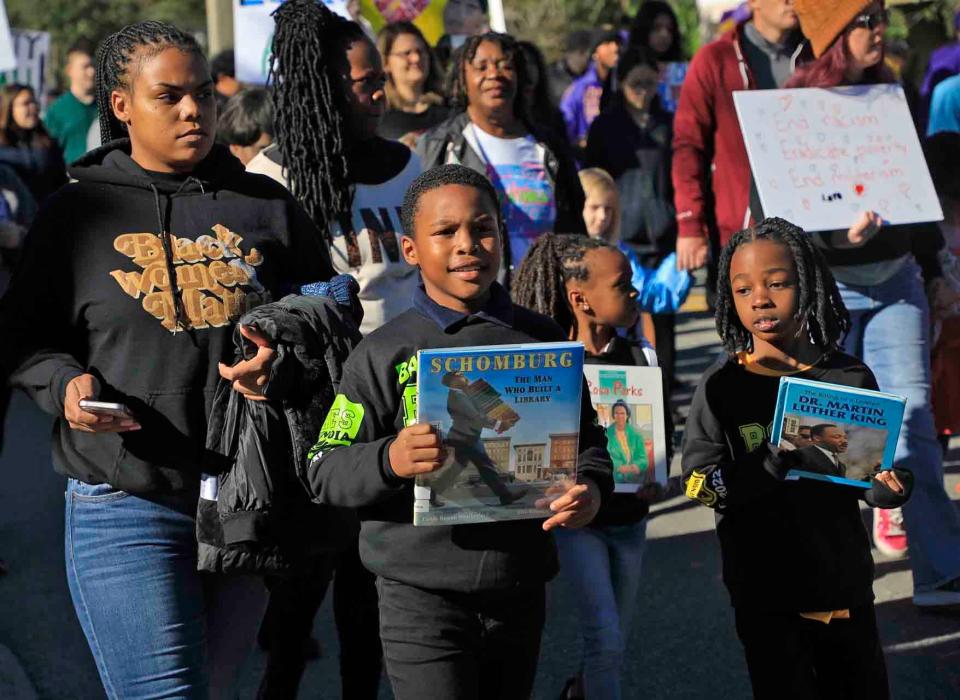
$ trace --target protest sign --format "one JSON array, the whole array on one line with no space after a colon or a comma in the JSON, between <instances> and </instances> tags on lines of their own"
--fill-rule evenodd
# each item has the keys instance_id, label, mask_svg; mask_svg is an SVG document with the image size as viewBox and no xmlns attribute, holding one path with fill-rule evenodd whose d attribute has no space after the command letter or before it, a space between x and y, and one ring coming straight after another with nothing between
<instances>
[{"instance_id":1,"label":"protest sign","mask_svg":"<svg viewBox=\"0 0 960 700\"><path fill-rule=\"evenodd\" d=\"M901 86L894 84L817 89L735 91L734 100L764 215L783 217L808 231L847 230L863 211L875 211L889 225L936 221L944 218Z\"/></svg>"},{"instance_id":2,"label":"protest sign","mask_svg":"<svg viewBox=\"0 0 960 700\"><path fill-rule=\"evenodd\" d=\"M46 91L46 68L50 52L50 32L15 29L11 31L13 48L16 60L16 66L14 70L6 71L0 74L0 84L5 85L15 83L28 85L32 87L38 97L42 97Z\"/></svg>"},{"instance_id":3,"label":"protest sign","mask_svg":"<svg viewBox=\"0 0 960 700\"><path fill-rule=\"evenodd\" d=\"M17 65L5 4L2 0L0 0L0 71L10 71L15 69Z\"/></svg>"},{"instance_id":4,"label":"protest sign","mask_svg":"<svg viewBox=\"0 0 960 700\"><path fill-rule=\"evenodd\" d=\"M274 31L274 21L271 15L283 0L233 0L235 75L240 82L261 85L266 83L269 71L269 62ZM333 11L347 18L346 0L324 0L325 4Z\"/></svg>"}]
</instances>

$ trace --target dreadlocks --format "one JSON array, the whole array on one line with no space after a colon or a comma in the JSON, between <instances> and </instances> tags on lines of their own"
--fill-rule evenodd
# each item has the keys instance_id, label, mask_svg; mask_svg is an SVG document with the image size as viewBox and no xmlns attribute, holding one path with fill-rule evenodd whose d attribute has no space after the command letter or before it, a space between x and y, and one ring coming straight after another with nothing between
<instances>
[{"instance_id":1,"label":"dreadlocks","mask_svg":"<svg viewBox=\"0 0 960 700\"><path fill-rule=\"evenodd\" d=\"M454 53L448 77L447 94L453 112L458 113L466 110L468 103L465 68L466 64L472 62L481 43L488 42L498 45L505 57L513 62L517 87L514 102L514 114L529 129L530 122L522 97L522 89L529 79L525 56L516 39L507 34L491 32L468 37L464 44ZM541 82L545 78L541 75Z\"/></svg>"},{"instance_id":2,"label":"dreadlocks","mask_svg":"<svg viewBox=\"0 0 960 700\"><path fill-rule=\"evenodd\" d=\"M834 278L826 262L814 245L811 236L798 227L780 218L766 218L754 226L736 233L724 247L719 260L716 308L716 328L726 350L732 354L742 351L751 351L753 346L752 334L743 326L736 311L729 277L732 257L738 247L759 240L766 240L779 243L788 248L796 266L798 281L798 306L795 318L804 322L811 342L823 352L837 348L850 326L850 318L842 300Z\"/></svg>"},{"instance_id":3,"label":"dreadlocks","mask_svg":"<svg viewBox=\"0 0 960 700\"><path fill-rule=\"evenodd\" d=\"M111 101L112 92L117 89L130 90L135 77L129 69L135 58L141 62L169 48L175 48L185 53L192 53L204 59L204 54L193 37L170 24L159 21L145 21L130 25L109 36L101 43L96 56L96 84L95 91L99 117L101 144L123 137L126 133L126 126L117 119L113 112Z\"/></svg>"},{"instance_id":4,"label":"dreadlocks","mask_svg":"<svg viewBox=\"0 0 960 700\"><path fill-rule=\"evenodd\" d=\"M350 72L346 51L354 41L368 41L359 26L338 16L317 0L288 0L273 13L276 23L268 82L274 90L276 140L288 175L291 191L325 235L329 235L328 222L350 208L347 154L350 136L346 123L350 111L342 85L343 78Z\"/></svg>"},{"instance_id":5,"label":"dreadlocks","mask_svg":"<svg viewBox=\"0 0 960 700\"><path fill-rule=\"evenodd\" d=\"M586 281L589 277L589 272L585 259L589 251L611 247L606 242L580 234L543 234L532 244L513 281L512 296L515 303L552 318L567 332L574 327L575 320L567 299L566 284L569 280Z\"/></svg>"},{"instance_id":6,"label":"dreadlocks","mask_svg":"<svg viewBox=\"0 0 960 700\"><path fill-rule=\"evenodd\" d=\"M422 196L428 192L449 185L461 185L475 188L486 194L497 209L502 237L504 234L502 216L498 202L497 194L491 182L483 175L467 167L457 164L446 164L429 169L418 176L409 186L404 196L401 211L401 222L404 233L408 236L414 236L414 221Z\"/></svg>"}]
</instances>

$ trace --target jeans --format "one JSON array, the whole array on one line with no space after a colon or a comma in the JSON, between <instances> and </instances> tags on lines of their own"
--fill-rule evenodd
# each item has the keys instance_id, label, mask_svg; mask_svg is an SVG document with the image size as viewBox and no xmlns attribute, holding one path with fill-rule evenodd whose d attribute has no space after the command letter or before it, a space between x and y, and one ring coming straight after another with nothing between
<instances>
[{"instance_id":1,"label":"jeans","mask_svg":"<svg viewBox=\"0 0 960 700\"><path fill-rule=\"evenodd\" d=\"M631 621L636 605L643 556L646 546L646 519L636 524L618 526L588 527L575 530L554 529L561 566L561 575L573 586L578 603L584 645L582 671L585 697L589 700L618 700L621 696L621 670Z\"/></svg>"},{"instance_id":2,"label":"jeans","mask_svg":"<svg viewBox=\"0 0 960 700\"><path fill-rule=\"evenodd\" d=\"M847 352L862 359L873 372L882 391L906 397L907 404L895 459L896 465L913 472L914 488L911 498L903 507L905 525L908 537L915 592L929 591L960 576L960 517L945 490L941 450L937 441L931 407L930 376L929 310L918 268L914 260L908 260L890 280L876 286L857 286L838 284L844 302L850 312L852 327L844 343Z\"/></svg>"},{"instance_id":3,"label":"jeans","mask_svg":"<svg viewBox=\"0 0 960 700\"><path fill-rule=\"evenodd\" d=\"M506 590L464 593L422 589L378 576L377 583L380 605L380 631L387 671L396 700L529 700L533 688L545 611L545 590L543 584Z\"/></svg>"},{"instance_id":4,"label":"jeans","mask_svg":"<svg viewBox=\"0 0 960 700\"><path fill-rule=\"evenodd\" d=\"M266 592L261 579L248 576L225 577L198 572L194 516L188 505L148 500L119 491L106 484L92 486L70 478L66 493L65 547L67 578L74 606L95 661L108 699L231 697L237 674L251 649L266 602Z\"/></svg>"}]
</instances>

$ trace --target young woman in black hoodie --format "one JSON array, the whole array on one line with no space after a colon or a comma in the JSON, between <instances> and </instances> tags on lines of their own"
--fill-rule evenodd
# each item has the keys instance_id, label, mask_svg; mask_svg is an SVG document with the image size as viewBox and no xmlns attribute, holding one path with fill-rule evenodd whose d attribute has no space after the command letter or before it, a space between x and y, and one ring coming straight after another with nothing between
<instances>
[{"instance_id":1,"label":"young woman in black hoodie","mask_svg":"<svg viewBox=\"0 0 960 700\"><path fill-rule=\"evenodd\" d=\"M221 373L243 394L256 399L274 353L254 331L242 330L261 347L255 358L231 368L233 323L249 308L279 297L292 285L333 276L325 245L309 218L283 188L263 177L246 174L225 148L214 145L216 110L211 77L204 55L192 37L170 25L151 21L129 26L107 38L98 52L97 91L104 146L79 160L69 171L75 181L52 196L34 223L20 267L0 308L5 369L44 409L55 415L53 458L55 469L69 478L66 491L66 563L71 594L108 697L214 697L230 692L234 672L244 657L266 599L260 581L236 577L228 581L197 573L194 524L201 470L215 456L205 454L206 417ZM83 398L123 404L130 414L121 418L81 409Z\"/></svg>"}]
</instances>

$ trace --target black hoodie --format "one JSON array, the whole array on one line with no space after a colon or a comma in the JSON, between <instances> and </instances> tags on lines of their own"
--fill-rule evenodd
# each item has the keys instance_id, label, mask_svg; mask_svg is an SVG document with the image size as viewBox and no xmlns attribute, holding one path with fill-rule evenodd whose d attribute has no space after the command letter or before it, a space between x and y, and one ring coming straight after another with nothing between
<instances>
[{"instance_id":1,"label":"black hoodie","mask_svg":"<svg viewBox=\"0 0 960 700\"><path fill-rule=\"evenodd\" d=\"M249 309L277 298L304 282L329 279L333 274L326 247L312 222L285 189L265 177L248 174L226 148L216 146L190 176L149 173L131 160L129 140L118 140L93 151L71 166L70 175L76 180L53 195L35 220L19 267L0 306L3 367L13 383L27 391L43 409L59 417L54 426L53 459L56 470L91 484L107 483L123 491L141 494L196 490L203 461L207 418L218 379L218 362L233 360L232 324ZM89 371L101 381L100 400L122 402L130 408L143 429L120 434L92 434L70 429L63 417L65 389L70 380ZM175 270L175 288L171 295L169 270Z\"/></svg>"}]
</instances>

